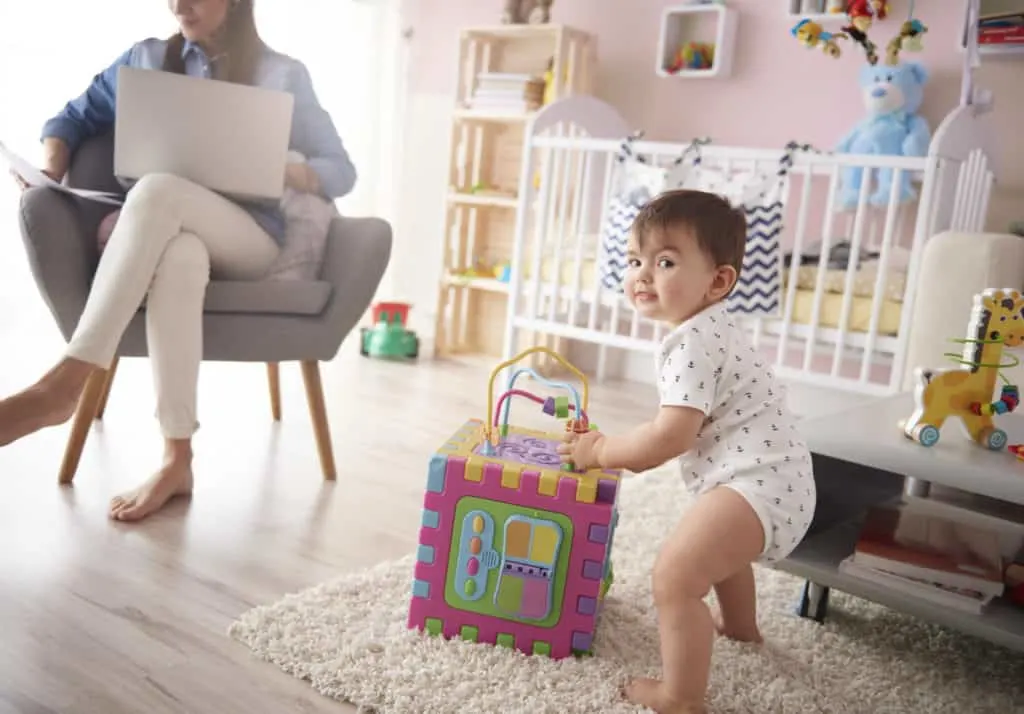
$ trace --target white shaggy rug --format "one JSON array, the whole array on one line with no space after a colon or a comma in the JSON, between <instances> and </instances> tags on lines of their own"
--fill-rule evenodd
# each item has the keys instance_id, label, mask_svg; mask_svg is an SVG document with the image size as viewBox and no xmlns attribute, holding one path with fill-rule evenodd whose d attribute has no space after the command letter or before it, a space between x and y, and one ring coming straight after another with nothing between
<instances>
[{"instance_id":1,"label":"white shaggy rug","mask_svg":"<svg viewBox=\"0 0 1024 714\"><path fill-rule=\"evenodd\" d=\"M413 555L344 577L247 612L230 627L230 635L293 676L309 681L320 694L359 705L361 711L392 714L447 713L611 714L641 711L620 699L619 687L630 675L659 673L657 632L650 598L649 573L656 547L687 501L675 472L661 471L626 480L621 491L621 515L613 552L616 579L600 620L593 658L554 661L541 657L528 657L503 648L434 638L405 630L414 561ZM833 593L827 623L820 625L791 615L802 582L785 574L762 568L757 571L761 625L767 642L762 648L720 640L716 641L709 694L713 713L788 714L918 714L1003 714L1024 711L1024 657L839 593Z\"/></svg>"}]
</instances>

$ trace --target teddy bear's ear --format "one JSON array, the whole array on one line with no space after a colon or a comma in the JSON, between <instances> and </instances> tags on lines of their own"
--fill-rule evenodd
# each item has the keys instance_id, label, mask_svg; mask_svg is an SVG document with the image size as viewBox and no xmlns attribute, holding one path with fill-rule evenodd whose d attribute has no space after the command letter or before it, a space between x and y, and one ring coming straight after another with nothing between
<instances>
[{"instance_id":1,"label":"teddy bear's ear","mask_svg":"<svg viewBox=\"0 0 1024 714\"><path fill-rule=\"evenodd\" d=\"M918 85L924 85L927 81L929 77L929 72L925 66L917 62L907 62L907 68Z\"/></svg>"}]
</instances>

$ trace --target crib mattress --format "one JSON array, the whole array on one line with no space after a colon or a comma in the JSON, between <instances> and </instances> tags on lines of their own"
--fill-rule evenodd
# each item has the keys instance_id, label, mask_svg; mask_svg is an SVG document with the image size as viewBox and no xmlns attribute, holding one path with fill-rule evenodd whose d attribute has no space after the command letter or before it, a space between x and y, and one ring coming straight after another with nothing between
<instances>
[{"instance_id":1,"label":"crib mattress","mask_svg":"<svg viewBox=\"0 0 1024 714\"><path fill-rule=\"evenodd\" d=\"M867 332L870 325L873 299L874 273L865 265L857 276L847 327L850 332ZM818 326L838 329L842 313L845 270L829 270L822 296ZM902 311L903 277L901 273L894 273L889 276L886 287L886 296L882 303L879 315L878 334L889 335L898 334ZM803 266L800 270L791 319L794 323L807 325L811 324L814 301L817 266ZM585 300L588 291L592 290L597 273L596 260L585 260L580 278L580 288ZM575 276L575 266L573 260L563 260L559 270L563 289L572 287ZM552 257L542 263L541 270L542 280L546 283L553 282L555 274L555 262ZM528 263L524 271L526 279L531 275L533 266Z\"/></svg>"},{"instance_id":2,"label":"crib mattress","mask_svg":"<svg viewBox=\"0 0 1024 714\"><path fill-rule=\"evenodd\" d=\"M871 260L859 266L854 276L853 293L856 297L870 298L874 295L879 263ZM889 266L883 284L883 293L886 299L900 303L902 302L906 286L906 271ZM823 289L825 293L842 295L845 291L846 269L825 269ZM816 265L806 265L798 267L797 286L799 290L814 291L820 268ZM787 268L784 272L784 280L788 281L790 272Z\"/></svg>"},{"instance_id":3,"label":"crib mattress","mask_svg":"<svg viewBox=\"0 0 1024 714\"><path fill-rule=\"evenodd\" d=\"M873 298L854 295L850 302L847 330L853 332L865 332L869 330L873 306ZM823 292L817 326L838 329L843 311L843 294ZM896 336L899 330L902 308L902 302L886 298L882 302L878 320L878 334ZM814 290L797 289L795 293L791 318L794 323L809 325L812 321L815 294Z\"/></svg>"}]
</instances>

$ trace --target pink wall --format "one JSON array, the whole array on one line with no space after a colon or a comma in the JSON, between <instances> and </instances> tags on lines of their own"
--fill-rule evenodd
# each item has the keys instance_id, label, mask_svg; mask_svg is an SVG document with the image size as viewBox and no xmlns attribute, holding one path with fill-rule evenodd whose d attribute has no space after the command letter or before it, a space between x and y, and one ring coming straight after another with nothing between
<instances>
[{"instance_id":1,"label":"pink wall","mask_svg":"<svg viewBox=\"0 0 1024 714\"><path fill-rule=\"evenodd\" d=\"M716 142L775 148L794 138L828 150L850 125L864 115L855 79L864 55L849 45L839 61L799 46L789 33L793 21L784 13L789 0L727 0L740 13L733 74L729 79L697 79L659 78L654 72L657 41L662 8L679 3L662 0L557 0L553 12L555 20L595 34L599 48L597 94L618 107L635 127L644 129L651 140L683 140L709 134ZM464 26L496 24L503 0L415 0L407 18L414 30L412 92L449 93L454 90L457 31ZM962 55L957 47L964 7L962 0L917 3L919 17L931 28L925 39L925 51L912 57L923 62L932 73L923 110L934 128L958 101ZM1019 77L1024 61L988 61L979 76L985 85L996 91L998 104L990 119L993 135L1001 141L1000 190L1024 193L1024 154L1017 129L1024 105ZM907 0L893 0L895 18L876 26L876 43L884 46L907 13ZM1005 227L1002 213L1012 215L1017 206L1011 205L1000 213L997 227ZM1024 219L1024 202L1016 215Z\"/></svg>"}]
</instances>

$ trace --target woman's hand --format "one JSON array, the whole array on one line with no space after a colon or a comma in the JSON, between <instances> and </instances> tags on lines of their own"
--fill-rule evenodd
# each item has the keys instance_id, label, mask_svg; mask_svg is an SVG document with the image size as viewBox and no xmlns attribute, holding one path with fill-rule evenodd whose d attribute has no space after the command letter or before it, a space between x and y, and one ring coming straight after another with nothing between
<instances>
[{"instance_id":1,"label":"woman's hand","mask_svg":"<svg viewBox=\"0 0 1024 714\"><path fill-rule=\"evenodd\" d=\"M27 190L30 186L28 182L18 173L12 169L9 172L21 191ZM61 178L55 176L53 172L43 169L41 171L55 181L60 182Z\"/></svg>"},{"instance_id":2,"label":"woman's hand","mask_svg":"<svg viewBox=\"0 0 1024 714\"><path fill-rule=\"evenodd\" d=\"M318 175L305 163L289 163L286 165L285 180L285 186L300 192L316 194L320 194L320 183Z\"/></svg>"},{"instance_id":3,"label":"woman's hand","mask_svg":"<svg viewBox=\"0 0 1024 714\"><path fill-rule=\"evenodd\" d=\"M600 467L601 463L600 455L606 436L597 431L591 431L584 434L569 433L565 435L564 442L556 448L563 463L572 463L577 470L584 471Z\"/></svg>"}]
</instances>

